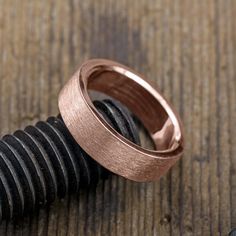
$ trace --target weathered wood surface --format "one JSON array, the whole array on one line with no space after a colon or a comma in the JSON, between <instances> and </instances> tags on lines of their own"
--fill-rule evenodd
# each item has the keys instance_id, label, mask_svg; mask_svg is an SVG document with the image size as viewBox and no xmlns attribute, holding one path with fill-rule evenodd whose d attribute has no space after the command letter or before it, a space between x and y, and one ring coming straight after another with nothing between
<instances>
[{"instance_id":1,"label":"weathered wood surface","mask_svg":"<svg viewBox=\"0 0 236 236\"><path fill-rule=\"evenodd\" d=\"M186 149L183 159L159 182L146 184L139 184L115 177L104 183L100 183L96 191L84 192L77 198L73 197L57 202L49 209L42 210L37 216L20 221L17 225L3 223L0 227L0 235L148 235L225 235L236 223L236 62L236 1L232 0L165 0L122 0L118 1L108 0L65 1L47 0L40 1L20 0L0 0L0 130L2 135L51 115L57 114L57 96L60 89L81 63L88 58L101 57L117 60L130 66L149 77L154 79L167 98L172 102L180 113L185 125Z\"/></svg>"}]
</instances>

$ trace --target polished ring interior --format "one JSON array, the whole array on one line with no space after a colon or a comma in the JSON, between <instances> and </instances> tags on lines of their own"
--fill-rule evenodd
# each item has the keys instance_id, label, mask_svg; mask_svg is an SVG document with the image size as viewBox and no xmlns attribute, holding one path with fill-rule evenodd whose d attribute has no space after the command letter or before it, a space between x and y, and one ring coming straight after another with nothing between
<instances>
[{"instance_id":1,"label":"polished ring interior","mask_svg":"<svg viewBox=\"0 0 236 236\"><path fill-rule=\"evenodd\" d=\"M160 178L179 158L183 151L183 137L182 126L178 117L169 104L157 90L141 76L127 67L112 61L101 59L95 59L85 62L68 82L62 90L59 97L59 108L64 121L74 138L89 155L106 168L115 173L135 181L151 181ZM101 118L93 104L88 94L89 89L104 93L119 100L129 108L143 123L149 132L155 144L156 150L147 150L130 142L119 134L113 129Z\"/></svg>"}]
</instances>

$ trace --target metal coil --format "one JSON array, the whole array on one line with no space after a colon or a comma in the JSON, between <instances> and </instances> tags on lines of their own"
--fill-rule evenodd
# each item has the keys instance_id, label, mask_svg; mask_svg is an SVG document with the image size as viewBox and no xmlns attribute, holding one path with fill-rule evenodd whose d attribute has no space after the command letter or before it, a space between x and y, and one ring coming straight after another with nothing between
<instances>
[{"instance_id":1,"label":"metal coil","mask_svg":"<svg viewBox=\"0 0 236 236\"><path fill-rule=\"evenodd\" d=\"M82 149L75 141L64 124L60 116L48 118L46 122L42 121L38 122L35 126L28 126L23 130L19 130L10 135L5 135L0 142L0 220L4 219L8 220L20 216L30 214L41 206L52 203L56 197L63 198L69 193L77 193L80 188L96 185L99 179L108 177L109 172L98 164L86 153ZM128 139L136 144L140 143L137 129L128 110L115 100L94 101L94 104L104 118L115 130Z\"/></svg>"}]
</instances>

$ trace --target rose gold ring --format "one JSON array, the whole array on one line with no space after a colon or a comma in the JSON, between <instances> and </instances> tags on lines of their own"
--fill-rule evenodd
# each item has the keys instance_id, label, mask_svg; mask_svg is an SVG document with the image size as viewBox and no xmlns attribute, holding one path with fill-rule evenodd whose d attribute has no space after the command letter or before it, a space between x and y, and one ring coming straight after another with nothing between
<instances>
[{"instance_id":1,"label":"rose gold ring","mask_svg":"<svg viewBox=\"0 0 236 236\"><path fill-rule=\"evenodd\" d=\"M129 68L116 62L102 59L94 59L85 62L67 83L60 93L59 98L59 108L63 119L67 127L80 146L93 158L104 167L113 172L129 179L142 182L155 180L159 178L169 170L180 157L183 151L183 137L182 126L180 120L169 104L157 90L140 75ZM149 150L139 146L131 142L118 133L107 123L101 117L89 97L88 90L95 90L106 94L120 101L130 109L143 123L152 138L155 145L155 150Z\"/></svg>"}]
</instances>

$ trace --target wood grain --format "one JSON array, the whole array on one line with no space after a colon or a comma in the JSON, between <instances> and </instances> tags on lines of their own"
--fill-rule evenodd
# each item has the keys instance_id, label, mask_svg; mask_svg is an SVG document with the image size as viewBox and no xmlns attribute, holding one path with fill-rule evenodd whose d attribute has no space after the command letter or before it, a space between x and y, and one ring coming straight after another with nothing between
<instances>
[{"instance_id":1,"label":"wood grain","mask_svg":"<svg viewBox=\"0 0 236 236\"><path fill-rule=\"evenodd\" d=\"M109 180L100 184L96 190L84 191L78 197L72 196L57 202L48 209L43 209L36 217L20 220L17 224L3 223L0 227L0 235L146 235L226 235L236 224L236 72L236 1L232 0L178 0L174 1L148 0L122 0L118 1L106 0L95 1L91 0L82 1L74 0L65 1L47 0L38 1L22 0L0 0L0 135L5 134L49 116L57 114L57 96L60 89L84 60L97 57L108 58L127 64L155 81L163 93L175 106L180 113L185 125L186 149L183 159L165 176L159 182L144 184L134 183L114 176Z\"/></svg>"}]
</instances>

